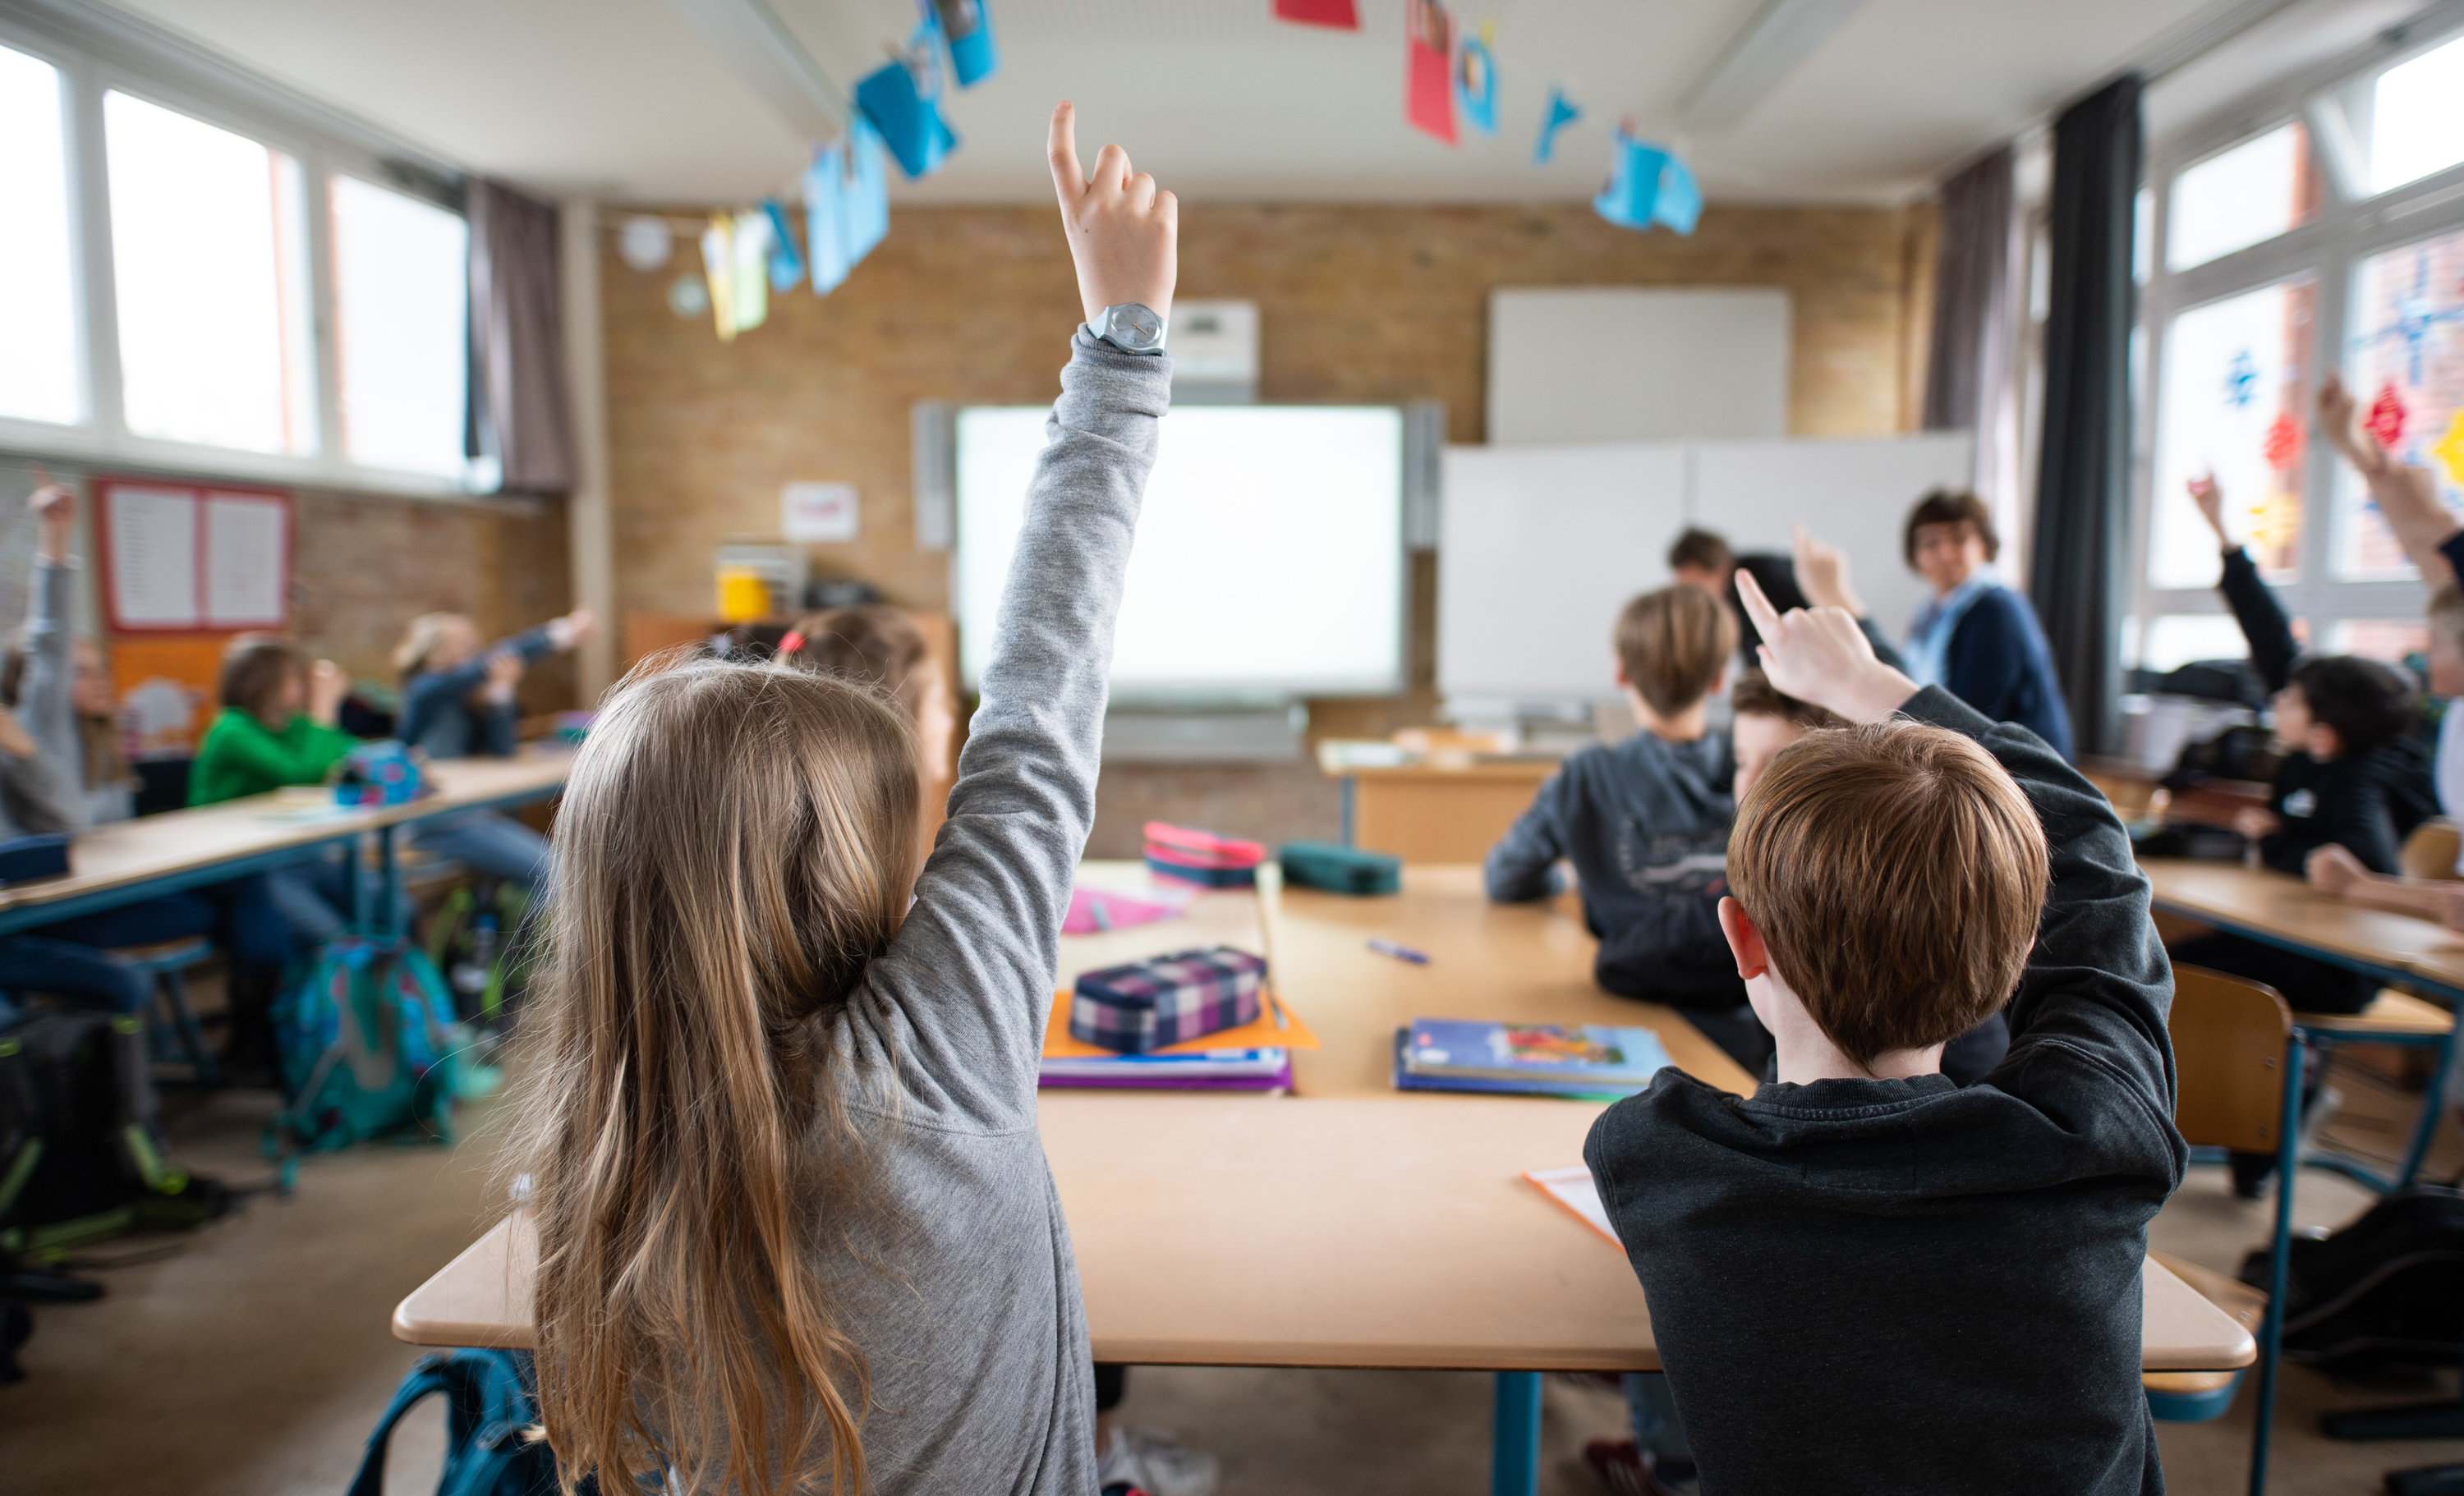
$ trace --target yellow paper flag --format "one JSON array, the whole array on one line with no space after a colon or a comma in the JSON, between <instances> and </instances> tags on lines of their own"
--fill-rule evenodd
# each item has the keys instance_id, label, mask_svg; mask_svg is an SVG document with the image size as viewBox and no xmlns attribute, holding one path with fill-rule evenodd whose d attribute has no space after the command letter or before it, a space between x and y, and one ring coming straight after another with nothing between
<instances>
[{"instance_id":1,"label":"yellow paper flag","mask_svg":"<svg viewBox=\"0 0 2464 1496\"><path fill-rule=\"evenodd\" d=\"M2431 449L2452 480L2460 485L2464 485L2464 408L2460 408L2441 440Z\"/></svg>"}]
</instances>

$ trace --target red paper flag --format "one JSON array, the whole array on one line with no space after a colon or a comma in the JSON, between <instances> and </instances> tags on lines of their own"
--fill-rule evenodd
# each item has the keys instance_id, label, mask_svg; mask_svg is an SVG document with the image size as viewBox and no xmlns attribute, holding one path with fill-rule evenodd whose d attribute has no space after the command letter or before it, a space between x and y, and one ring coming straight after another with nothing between
<instances>
[{"instance_id":1,"label":"red paper flag","mask_svg":"<svg viewBox=\"0 0 2464 1496\"><path fill-rule=\"evenodd\" d=\"M2289 472L2299 466L2303 441L2302 428L2289 412L2280 410L2270 425L2263 441L2263 455L2270 471Z\"/></svg>"},{"instance_id":2,"label":"red paper flag","mask_svg":"<svg viewBox=\"0 0 2464 1496\"><path fill-rule=\"evenodd\" d=\"M1354 0L1274 0L1273 12L1277 19L1291 23L1357 31L1359 26Z\"/></svg>"},{"instance_id":3,"label":"red paper flag","mask_svg":"<svg viewBox=\"0 0 2464 1496\"><path fill-rule=\"evenodd\" d=\"M2386 383L2370 407L2363 426L2383 447L2392 451L2401 439L2407 425L2408 411L2393 386Z\"/></svg>"},{"instance_id":4,"label":"red paper flag","mask_svg":"<svg viewBox=\"0 0 2464 1496\"><path fill-rule=\"evenodd\" d=\"M1407 121L1415 127L1449 144L1457 143L1451 81L1453 22L1438 0L1412 0L1407 16Z\"/></svg>"}]
</instances>

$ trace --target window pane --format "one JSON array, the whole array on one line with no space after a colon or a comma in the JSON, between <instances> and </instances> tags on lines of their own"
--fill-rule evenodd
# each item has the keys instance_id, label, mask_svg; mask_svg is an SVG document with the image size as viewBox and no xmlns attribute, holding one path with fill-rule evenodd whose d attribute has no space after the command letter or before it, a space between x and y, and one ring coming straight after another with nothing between
<instances>
[{"instance_id":1,"label":"window pane","mask_svg":"<svg viewBox=\"0 0 2464 1496\"><path fill-rule=\"evenodd\" d=\"M330 180L343 450L352 462L458 477L464 470L467 367L467 227L462 217L422 201L342 175Z\"/></svg>"},{"instance_id":2,"label":"window pane","mask_svg":"<svg viewBox=\"0 0 2464 1496\"><path fill-rule=\"evenodd\" d=\"M2212 472L2224 493L2230 527L2266 574L2280 579L2295 573L2302 517L2301 474L2307 425L2305 364L2315 313L2316 281L2305 275L2188 310L2174 319L2167 329L2158 423L2147 579L2157 588L2211 587L2218 578L2217 543L2186 494L2189 479Z\"/></svg>"},{"instance_id":3,"label":"window pane","mask_svg":"<svg viewBox=\"0 0 2464 1496\"><path fill-rule=\"evenodd\" d=\"M2335 623L2327 629L2329 653L2355 654L2401 665L2410 656L2425 654L2428 647L2428 626L2419 620L2347 619Z\"/></svg>"},{"instance_id":4,"label":"window pane","mask_svg":"<svg viewBox=\"0 0 2464 1496\"><path fill-rule=\"evenodd\" d=\"M250 139L115 91L104 101L125 419L136 434L261 451L305 453L315 447L300 173L297 162Z\"/></svg>"},{"instance_id":5,"label":"window pane","mask_svg":"<svg viewBox=\"0 0 2464 1496\"><path fill-rule=\"evenodd\" d=\"M0 201L11 205L0 246L0 415L58 423L75 422L81 415L60 76L48 62L0 47Z\"/></svg>"},{"instance_id":6,"label":"window pane","mask_svg":"<svg viewBox=\"0 0 2464 1496\"><path fill-rule=\"evenodd\" d=\"M2372 90L2369 162L2370 189L2382 192L2464 161L2464 38L2457 39L2387 71L2377 79Z\"/></svg>"},{"instance_id":7,"label":"window pane","mask_svg":"<svg viewBox=\"0 0 2464 1496\"><path fill-rule=\"evenodd\" d=\"M2305 127L2296 121L2191 165L2175 176L2170 189L2167 264L2173 271L2189 268L2269 239L2316 217L2321 205L2321 182L2313 166Z\"/></svg>"},{"instance_id":8,"label":"window pane","mask_svg":"<svg viewBox=\"0 0 2464 1496\"><path fill-rule=\"evenodd\" d=\"M2237 660L2248 655L2246 641L2231 614L2158 615L2147 620L2140 640L2138 665L2150 671L2163 672L2198 660Z\"/></svg>"},{"instance_id":9,"label":"window pane","mask_svg":"<svg viewBox=\"0 0 2464 1496\"><path fill-rule=\"evenodd\" d=\"M2358 268L2352 314L2348 378L2373 432L2406 463L2428 467L2438 475L2442 498L2453 509L2464 500L2464 232L2456 232L2370 256ZM2355 474L2343 470L2338 475L2336 562L2339 575L2355 580L2404 578L2414 574Z\"/></svg>"}]
</instances>

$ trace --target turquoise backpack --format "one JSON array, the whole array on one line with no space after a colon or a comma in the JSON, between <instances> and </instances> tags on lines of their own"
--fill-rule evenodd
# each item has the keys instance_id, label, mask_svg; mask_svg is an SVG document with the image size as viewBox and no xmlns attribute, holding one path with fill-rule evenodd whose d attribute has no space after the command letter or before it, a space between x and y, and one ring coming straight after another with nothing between
<instances>
[{"instance_id":1,"label":"turquoise backpack","mask_svg":"<svg viewBox=\"0 0 2464 1496\"><path fill-rule=\"evenodd\" d=\"M308 974L276 1007L275 1018L288 1104L267 1126L266 1152L287 1163L298 1152L333 1149L418 1127L436 1142L451 1142L459 1064L453 1036L454 1009L445 985L428 956L407 941L345 936L321 946Z\"/></svg>"},{"instance_id":2,"label":"turquoise backpack","mask_svg":"<svg viewBox=\"0 0 2464 1496\"><path fill-rule=\"evenodd\" d=\"M386 1448L395 1426L411 1407L433 1392L447 1397L447 1459L437 1486L438 1496L554 1496L559 1489L553 1454L546 1443L527 1437L538 1419L524 1355L500 1350L461 1350L419 1359L375 1428L348 1496L382 1496ZM596 1482L585 1478L580 1489L595 1496Z\"/></svg>"}]
</instances>

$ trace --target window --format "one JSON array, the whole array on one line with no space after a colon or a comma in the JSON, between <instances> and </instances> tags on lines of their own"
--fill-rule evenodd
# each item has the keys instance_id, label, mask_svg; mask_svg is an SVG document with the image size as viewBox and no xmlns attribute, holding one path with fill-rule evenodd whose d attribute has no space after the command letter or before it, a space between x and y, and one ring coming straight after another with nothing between
<instances>
[{"instance_id":1,"label":"window","mask_svg":"<svg viewBox=\"0 0 2464 1496\"><path fill-rule=\"evenodd\" d=\"M2382 73L2369 93L2369 189L2382 193L2464 162L2464 40L2459 38Z\"/></svg>"},{"instance_id":2,"label":"window","mask_svg":"<svg viewBox=\"0 0 2464 1496\"><path fill-rule=\"evenodd\" d=\"M467 225L459 215L398 192L338 174L330 183L338 355L343 451L353 462L454 477L464 471L467 377Z\"/></svg>"},{"instance_id":3,"label":"window","mask_svg":"<svg viewBox=\"0 0 2464 1496\"><path fill-rule=\"evenodd\" d=\"M2217 545L2186 493L2190 479L2212 473L2224 494L2230 526L2266 574L2282 579L2298 574L2302 514L2302 470L2308 426L2306 371L2317 299L2315 279L2299 276L2183 311L2166 334L2148 550L2148 583L2163 589L2212 587L2217 576Z\"/></svg>"},{"instance_id":4,"label":"window","mask_svg":"<svg viewBox=\"0 0 2464 1496\"><path fill-rule=\"evenodd\" d=\"M0 245L0 416L60 424L74 423L82 416L63 93L58 69L26 54L0 47L0 201L11 205Z\"/></svg>"},{"instance_id":5,"label":"window","mask_svg":"<svg viewBox=\"0 0 2464 1496\"><path fill-rule=\"evenodd\" d=\"M2359 263L2352 304L2346 377L2366 414L2365 425L2404 462L2429 468L2439 476L2442 495L2453 508L2464 499L2464 231L2373 254ZM2356 580L2409 578L2414 574L2355 474L2339 473L2336 564L2340 575Z\"/></svg>"},{"instance_id":6,"label":"window","mask_svg":"<svg viewBox=\"0 0 2464 1496\"><path fill-rule=\"evenodd\" d=\"M308 453L316 448L301 174L297 161L242 136L117 91L105 94L104 110L124 416L132 434L261 452Z\"/></svg>"},{"instance_id":7,"label":"window","mask_svg":"<svg viewBox=\"0 0 2464 1496\"><path fill-rule=\"evenodd\" d=\"M2340 622L2328 631L2327 649L2330 652L2356 654L2395 664L2404 664L2411 657L2425 654L2428 648L2428 625L2418 618L2409 620L2352 619Z\"/></svg>"},{"instance_id":8,"label":"window","mask_svg":"<svg viewBox=\"0 0 2464 1496\"><path fill-rule=\"evenodd\" d=\"M2159 615L2148 620L2139 645L2139 667L2160 673L2198 660L2239 659L2247 655L2246 640L2230 613Z\"/></svg>"},{"instance_id":9,"label":"window","mask_svg":"<svg viewBox=\"0 0 2464 1496\"><path fill-rule=\"evenodd\" d=\"M2171 188L2167 254L2168 270L2188 269L2262 242L2317 217L2322 187L2312 162L2305 126L2294 121L2188 167L2175 178ZM2144 231L2148 215L2139 215Z\"/></svg>"}]
</instances>

